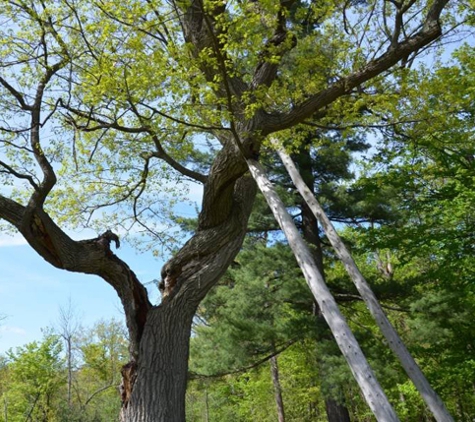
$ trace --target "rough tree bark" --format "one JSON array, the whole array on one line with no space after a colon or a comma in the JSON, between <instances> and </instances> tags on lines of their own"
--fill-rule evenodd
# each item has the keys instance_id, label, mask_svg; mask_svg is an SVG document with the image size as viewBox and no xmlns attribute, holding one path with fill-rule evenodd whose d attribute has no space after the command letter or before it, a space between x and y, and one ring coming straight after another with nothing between
<instances>
[{"instance_id":1,"label":"rough tree bark","mask_svg":"<svg viewBox=\"0 0 475 422\"><path fill-rule=\"evenodd\" d=\"M198 305L207 292L218 280L239 251L246 231L247 220L249 216L255 193L255 185L249 177L244 176L236 184L228 199L232 202L232 211L220 229L213 228L200 230L180 252L165 268L164 298L160 306L152 308L149 312L142 339L136 381L131 396L123 410L123 420L132 422L153 421L185 421L185 395L188 372L188 353L192 319Z\"/></svg>"},{"instance_id":2,"label":"rough tree bark","mask_svg":"<svg viewBox=\"0 0 475 422\"><path fill-rule=\"evenodd\" d=\"M413 382L428 407L438 422L451 422L453 419L440 398L431 386L385 314L379 302L354 261L349 251L338 234L313 193L305 183L291 158L285 151L278 147L278 153L288 172L294 184L312 212L322 225L329 240L335 250L337 255L342 262L381 331L387 340L390 348L395 353L409 377Z\"/></svg>"}]
</instances>

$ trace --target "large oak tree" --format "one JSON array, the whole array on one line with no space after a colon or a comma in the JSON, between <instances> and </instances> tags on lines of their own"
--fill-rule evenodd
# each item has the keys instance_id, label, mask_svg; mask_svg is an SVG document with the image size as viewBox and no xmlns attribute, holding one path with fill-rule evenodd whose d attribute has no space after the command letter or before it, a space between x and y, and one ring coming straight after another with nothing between
<instances>
[{"instance_id":1,"label":"large oak tree","mask_svg":"<svg viewBox=\"0 0 475 422\"><path fill-rule=\"evenodd\" d=\"M286 1L161 1L145 0L84 2L80 0L36 1L2 1L0 59L0 93L3 101L0 117L0 218L20 233L37 253L57 268L100 276L116 290L124 308L129 333L131 362L123 368L123 419L129 421L183 421L191 324L197 306L233 260L241 246L256 193L256 186L249 174L246 159L257 159L268 134L291 134L293 129L322 118L339 120L347 102L355 114L366 110L357 101L378 91L373 82L387 78L397 83L392 69L409 64L443 34L441 20L450 0ZM112 226L141 227L155 241L171 242L151 220L166 213L161 192L185 178L204 186L197 227L193 235L162 268L162 303L153 306L146 290L130 267L111 251L111 242L120 243L116 234L105 229ZM76 241L64 230L71 225L102 227L103 234L93 239ZM206 154L210 165L194 165L194 157Z\"/></svg>"}]
</instances>

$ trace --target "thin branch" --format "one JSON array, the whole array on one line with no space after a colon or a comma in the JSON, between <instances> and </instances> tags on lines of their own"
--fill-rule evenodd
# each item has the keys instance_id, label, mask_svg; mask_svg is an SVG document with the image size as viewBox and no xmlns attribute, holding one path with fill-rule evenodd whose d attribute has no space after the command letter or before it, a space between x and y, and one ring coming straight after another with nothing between
<instances>
[{"instance_id":1,"label":"thin branch","mask_svg":"<svg viewBox=\"0 0 475 422\"><path fill-rule=\"evenodd\" d=\"M138 201L144 192L146 188L149 171L149 164L151 156L151 155L147 156L143 156L143 157L145 161L140 181L136 184L136 188L140 188L138 193L134 196L133 207L134 218L140 223L138 216L137 209L137 207Z\"/></svg>"},{"instance_id":2,"label":"thin branch","mask_svg":"<svg viewBox=\"0 0 475 422\"><path fill-rule=\"evenodd\" d=\"M145 156L146 162L146 170L148 175L148 160L153 156L163 160L176 170L182 174L204 184L207 180L207 177L199 173L189 169L182 165L165 152L158 137L155 132L150 129L149 132L157 150L149 156ZM128 100L133 112L142 124L146 118L140 114L133 101L132 98L127 81L127 76L124 70L124 77L127 93ZM181 138L180 144L185 139L186 131ZM134 209L134 215L135 213L135 207Z\"/></svg>"},{"instance_id":3,"label":"thin branch","mask_svg":"<svg viewBox=\"0 0 475 422\"><path fill-rule=\"evenodd\" d=\"M3 139L4 140L0 140L0 143L3 143L17 149L26 151L29 153L33 153L32 149L27 147L28 146L23 146L17 145L10 141ZM4 131L12 133L20 134L24 132L27 132L31 130L31 128L15 131L13 130L9 131L4 128L0 128L0 131Z\"/></svg>"},{"instance_id":4,"label":"thin branch","mask_svg":"<svg viewBox=\"0 0 475 422\"><path fill-rule=\"evenodd\" d=\"M0 84L4 86L16 99L20 105L23 110L28 111L32 111L33 107L25 102L23 95L18 91L11 85L2 77L0 75Z\"/></svg>"},{"instance_id":5,"label":"thin branch","mask_svg":"<svg viewBox=\"0 0 475 422\"><path fill-rule=\"evenodd\" d=\"M358 295L348 294L334 294L335 298L338 299L346 301L364 301L362 297ZM380 306L383 308L394 311L407 313L411 311L407 308L403 308L395 306L387 305L380 303Z\"/></svg>"},{"instance_id":6,"label":"thin branch","mask_svg":"<svg viewBox=\"0 0 475 422\"><path fill-rule=\"evenodd\" d=\"M376 10L377 2L374 2L373 6L372 6L370 11L366 14L367 18L366 19L366 23L363 24L363 29L361 33L357 42L357 48L360 49L366 36L367 32L368 32L370 27L370 23L373 19L374 14Z\"/></svg>"},{"instance_id":7,"label":"thin branch","mask_svg":"<svg viewBox=\"0 0 475 422\"><path fill-rule=\"evenodd\" d=\"M148 30L144 29L139 26L135 25L135 22L133 23L128 22L110 13L102 7L97 2L96 5L99 9L103 13L109 18L114 21L123 25L137 30L159 41L166 46L168 45L168 41L164 35L156 28L155 29L158 34L158 36L154 34ZM155 13L159 21L161 22L160 16L156 13Z\"/></svg>"},{"instance_id":8,"label":"thin branch","mask_svg":"<svg viewBox=\"0 0 475 422\"><path fill-rule=\"evenodd\" d=\"M157 150L153 155L158 158L163 160L173 168L180 173L186 176L203 184L207 182L208 178L207 176L195 171L189 169L178 162L171 157L163 148L156 134L151 134Z\"/></svg>"},{"instance_id":9,"label":"thin branch","mask_svg":"<svg viewBox=\"0 0 475 422\"><path fill-rule=\"evenodd\" d=\"M22 8L41 26L43 35L41 41L43 48L43 54L46 70L40 79L36 89L35 98L34 102L30 109L31 113L31 131L30 142L34 156L43 173L43 180L32 195L29 202L30 214L32 209L43 205L47 196L57 182L56 175L52 166L45 154L41 146L40 140L41 114L41 108L43 100L44 92L50 81L57 72L66 66L69 61L69 56L66 44L54 27L51 16L47 15L47 21L42 20L35 10L23 4ZM48 64L48 48L44 37L48 31L46 30L49 29L54 38L61 48L64 57L50 67ZM45 120L45 122L53 115L49 114ZM46 12L46 5L42 3L43 8ZM26 218L25 224L29 224L28 222L29 218ZM58 102L52 112L54 113L57 107Z\"/></svg>"},{"instance_id":10,"label":"thin branch","mask_svg":"<svg viewBox=\"0 0 475 422\"><path fill-rule=\"evenodd\" d=\"M109 384L102 387L97 390L90 395L86 400L82 406L82 407L84 410L89 403L89 402L93 400L94 397L112 387L113 386L113 382L112 380Z\"/></svg>"},{"instance_id":11,"label":"thin branch","mask_svg":"<svg viewBox=\"0 0 475 422\"><path fill-rule=\"evenodd\" d=\"M79 32L81 36L87 47L88 51L91 55L96 61L100 61L94 52L94 51L85 34L81 20L79 16L76 8L72 5L71 5L69 1L65 0L65 2L68 7L74 15L78 24L79 28Z\"/></svg>"},{"instance_id":12,"label":"thin branch","mask_svg":"<svg viewBox=\"0 0 475 422\"><path fill-rule=\"evenodd\" d=\"M162 20L160 14L157 9L154 8L154 3L150 0L146 0L146 1L152 9L155 16L160 23L165 33L166 37L160 32L159 33L163 38L167 46L170 39L173 43L173 39L166 25L166 21ZM172 12L169 13L172 14ZM167 39L168 36L168 41Z\"/></svg>"},{"instance_id":13,"label":"thin branch","mask_svg":"<svg viewBox=\"0 0 475 422\"><path fill-rule=\"evenodd\" d=\"M50 118L54 115L57 110L60 103L60 99L57 99L55 102L53 109L46 117L41 124L41 127L44 127Z\"/></svg>"},{"instance_id":14,"label":"thin branch","mask_svg":"<svg viewBox=\"0 0 475 422\"><path fill-rule=\"evenodd\" d=\"M94 156L96 152L99 147L99 145L103 138L107 133L109 129L110 128L105 128L102 133L101 133L97 139L91 152L88 159L88 162L91 163ZM76 155L76 151L74 151L75 160L77 158ZM76 163L76 167L78 167L77 164L77 160Z\"/></svg>"},{"instance_id":15,"label":"thin branch","mask_svg":"<svg viewBox=\"0 0 475 422\"><path fill-rule=\"evenodd\" d=\"M41 393L39 393L41 392L37 393L33 403L26 417L25 418L25 422L31 420L31 416L34 409L35 408L38 401L40 397Z\"/></svg>"},{"instance_id":16,"label":"thin branch","mask_svg":"<svg viewBox=\"0 0 475 422\"><path fill-rule=\"evenodd\" d=\"M182 124L186 126L199 129L210 132L214 130L231 130L223 126L209 126L191 123L185 121L172 116L159 110L154 107L149 105L142 102L138 102L138 104L150 110L159 115L176 123Z\"/></svg>"},{"instance_id":17,"label":"thin branch","mask_svg":"<svg viewBox=\"0 0 475 422\"><path fill-rule=\"evenodd\" d=\"M16 171L10 166L1 160L0 161L0 166L4 167L7 170L5 171L0 170L0 173L8 173L20 179L24 179L28 180L30 184L35 190L39 190L39 187L35 182L32 176L23 174Z\"/></svg>"},{"instance_id":18,"label":"thin branch","mask_svg":"<svg viewBox=\"0 0 475 422\"><path fill-rule=\"evenodd\" d=\"M401 120L393 122L381 124L363 124L365 123L357 124L328 126L308 121L301 122L308 126L315 127L323 130L336 131L343 131L349 129L363 128L382 129L390 127L392 128L398 125L409 124L424 122L431 120L429 118L425 119L421 119Z\"/></svg>"},{"instance_id":19,"label":"thin branch","mask_svg":"<svg viewBox=\"0 0 475 422\"><path fill-rule=\"evenodd\" d=\"M121 125L116 121L109 122L100 118L94 114L94 110L92 109L88 112L72 107L64 103L64 101L60 98L60 105L70 112L74 114L87 120L87 123L84 125L79 124L70 114L66 114L67 122L77 129L84 132L91 132L106 129L112 128L125 133L144 133L148 131L148 129L144 127L129 127ZM92 121L98 125L96 126L90 127L89 124Z\"/></svg>"},{"instance_id":20,"label":"thin branch","mask_svg":"<svg viewBox=\"0 0 475 422\"><path fill-rule=\"evenodd\" d=\"M261 365L284 351L289 347L298 341L298 339L294 339L289 341L280 347L275 349L272 353L264 357L252 364L247 366L235 369L228 371L219 372L212 374L202 374L196 373L189 371L189 379L197 379L220 378L229 375L244 373Z\"/></svg>"}]
</instances>

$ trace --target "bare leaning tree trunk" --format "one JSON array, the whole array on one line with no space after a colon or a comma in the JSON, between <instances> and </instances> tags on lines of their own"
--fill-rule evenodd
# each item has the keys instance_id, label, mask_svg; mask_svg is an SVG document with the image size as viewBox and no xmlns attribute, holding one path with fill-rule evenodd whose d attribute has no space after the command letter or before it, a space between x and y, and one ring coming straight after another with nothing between
<instances>
[{"instance_id":1,"label":"bare leaning tree trunk","mask_svg":"<svg viewBox=\"0 0 475 422\"><path fill-rule=\"evenodd\" d=\"M307 246L300 235L292 219L271 183L268 179L263 168L257 161L250 159L247 162L251 173L285 235L309 286L320 308L322 313L330 328L343 355L347 361L368 405L379 422L384 422L400 421L397 416L368 363L358 343L324 281Z\"/></svg>"},{"instance_id":2,"label":"bare leaning tree trunk","mask_svg":"<svg viewBox=\"0 0 475 422\"><path fill-rule=\"evenodd\" d=\"M453 422L453 419L440 398L431 386L385 314L372 290L359 270L350 253L336 231L315 197L303 180L294 163L288 154L278 147L278 153L298 191L322 225L329 240L343 264L380 329L387 340L391 349L399 359L408 376L412 381L435 418L439 422Z\"/></svg>"},{"instance_id":3,"label":"bare leaning tree trunk","mask_svg":"<svg viewBox=\"0 0 475 422\"><path fill-rule=\"evenodd\" d=\"M68 306L59 308L59 318L58 327L60 335L63 339L66 347L67 367L67 402L70 410L72 407L72 393L73 371L73 340L79 329L78 319L70 298L67 305Z\"/></svg>"}]
</instances>

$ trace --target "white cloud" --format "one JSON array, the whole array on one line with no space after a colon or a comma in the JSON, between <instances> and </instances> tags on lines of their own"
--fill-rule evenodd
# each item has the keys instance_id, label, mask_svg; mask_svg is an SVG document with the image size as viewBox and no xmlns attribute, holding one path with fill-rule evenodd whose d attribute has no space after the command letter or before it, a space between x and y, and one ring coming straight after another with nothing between
<instances>
[{"instance_id":1,"label":"white cloud","mask_svg":"<svg viewBox=\"0 0 475 422\"><path fill-rule=\"evenodd\" d=\"M22 335L26 335L26 330L25 330L22 328L14 326L10 326L6 325L4 326L0 326L0 333L6 333Z\"/></svg>"},{"instance_id":2,"label":"white cloud","mask_svg":"<svg viewBox=\"0 0 475 422\"><path fill-rule=\"evenodd\" d=\"M10 235L2 233L0 233L0 247L4 247L19 246L27 244L26 240L20 235L18 234Z\"/></svg>"}]
</instances>

